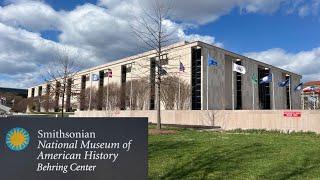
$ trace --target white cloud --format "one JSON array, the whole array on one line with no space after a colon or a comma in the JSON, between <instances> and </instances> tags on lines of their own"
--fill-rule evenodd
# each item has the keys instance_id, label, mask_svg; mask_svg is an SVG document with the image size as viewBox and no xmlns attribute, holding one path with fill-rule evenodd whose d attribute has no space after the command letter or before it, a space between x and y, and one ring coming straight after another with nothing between
<instances>
[{"instance_id":1,"label":"white cloud","mask_svg":"<svg viewBox=\"0 0 320 180\"><path fill-rule=\"evenodd\" d=\"M301 17L311 16L317 16L319 11L320 4L320 0L292 0L290 1L285 3L288 7L287 11L286 9L287 14L291 14L296 13Z\"/></svg>"},{"instance_id":2,"label":"white cloud","mask_svg":"<svg viewBox=\"0 0 320 180\"><path fill-rule=\"evenodd\" d=\"M187 34L182 34L183 39L184 39L191 42L194 41L200 41L210 44L212 44L219 47L223 47L223 43L219 42L217 42L215 41L215 37L211 36L201 36L197 34L185 35Z\"/></svg>"},{"instance_id":3,"label":"white cloud","mask_svg":"<svg viewBox=\"0 0 320 180\"><path fill-rule=\"evenodd\" d=\"M7 0L4 6L0 6L0 64L6 64L6 68L0 67L0 86L1 84L1 77L6 77L10 76L8 83L14 85L11 81L22 82L21 78L25 78L23 85L16 84L16 86L25 87L32 85L31 79L38 79L35 71L40 65L48 63L50 57L57 53L57 49L66 48L73 52L78 52L80 60L91 66L140 52L142 44L137 41L130 28L130 24L135 21L136 14L140 13L144 9L150 8L150 0L102 0L98 1L98 5L88 4L81 5L70 11L57 11L41 0ZM176 0L172 3L173 11L171 18L166 20L165 25L167 29L174 30L173 37L177 40L199 40L222 47L224 45L212 36L187 33L190 28L194 28L200 25L215 21L222 16L229 13L233 8L239 8L241 12L252 13L272 13L280 9L285 0L231 0L223 1L207 0L197 1ZM41 37L41 33L48 30L54 30L60 33L58 37L59 42L55 42L47 40ZM318 6L316 3L317 0L313 0L313 5L309 5L314 12ZM295 13L297 8L301 7L303 3L295 7Z\"/></svg>"},{"instance_id":4,"label":"white cloud","mask_svg":"<svg viewBox=\"0 0 320 180\"><path fill-rule=\"evenodd\" d=\"M22 27L28 30L34 31L38 31L56 29L59 27L61 16L53 9L48 5L41 2L33 1L25 1L15 4L10 4L6 6L0 8L0 22L11 26L18 27Z\"/></svg>"},{"instance_id":5,"label":"white cloud","mask_svg":"<svg viewBox=\"0 0 320 180\"><path fill-rule=\"evenodd\" d=\"M300 7L298 11L299 16L304 17L308 15L311 11L309 6L307 5L303 5L305 6Z\"/></svg>"},{"instance_id":6,"label":"white cloud","mask_svg":"<svg viewBox=\"0 0 320 180\"><path fill-rule=\"evenodd\" d=\"M0 69L0 77L5 77L10 79L14 79L16 83L14 87L21 87L21 83L25 86L27 84L19 79L21 78L25 78L25 81L30 83L30 76L32 80L34 80L33 84L41 78L38 73L41 66L43 66L49 63L55 58L55 54L62 51L69 53L70 57L75 58L81 63L84 64L94 65L102 63L102 60L96 57L94 53L74 46L66 45L43 39L39 34L30 32L25 30L12 27L0 23ZM30 86L31 84L27 85Z\"/></svg>"},{"instance_id":7,"label":"white cloud","mask_svg":"<svg viewBox=\"0 0 320 180\"><path fill-rule=\"evenodd\" d=\"M314 15L318 15L320 4L320 0L313 0L312 3L311 7L312 11L313 16Z\"/></svg>"},{"instance_id":8,"label":"white cloud","mask_svg":"<svg viewBox=\"0 0 320 180\"><path fill-rule=\"evenodd\" d=\"M3 3L5 5L14 3L18 3L33 2L42 2L45 0L4 0Z\"/></svg>"},{"instance_id":9,"label":"white cloud","mask_svg":"<svg viewBox=\"0 0 320 180\"><path fill-rule=\"evenodd\" d=\"M307 0L227 0L223 1L213 0L203 0L199 1L185 0L161 0L166 2L170 2L172 9L172 17L177 20L199 24L205 24L214 21L218 19L222 16L227 14L235 8L239 8L242 13L265 13L269 14L278 11L282 6L286 6L287 8L292 9L287 12L296 12L296 9L301 9L301 6L305 5L314 7L314 9L318 8L318 0L312 0L312 2L308 2ZM149 9L152 4L153 0L99 0L98 5L106 7L111 11L116 12L118 15L123 14L127 14L134 10L135 12L139 9ZM304 13L311 11L310 7L308 10L306 8Z\"/></svg>"},{"instance_id":10,"label":"white cloud","mask_svg":"<svg viewBox=\"0 0 320 180\"><path fill-rule=\"evenodd\" d=\"M91 66L104 63L108 60L115 59L139 52L143 43L139 44L130 29L130 20L133 16L127 13L131 7L123 1L123 6L110 9L101 7L91 4L85 4L76 8L71 11L56 11L48 5L41 2L33 2L21 1L21 2L0 7L0 64L6 64L5 68L0 68L0 78L10 76L9 81L13 79L22 82L16 78L26 77L28 76L16 76L17 72L19 75L34 74L38 71L40 66L48 64L53 55L66 47L68 51L77 52L79 61L85 62L86 66ZM214 37L195 35L188 35L184 33L185 26L167 20L166 27L177 29L174 35L177 39L203 39L211 43L215 43ZM40 33L46 30L56 30L60 32L59 38L59 42L50 41L42 38ZM35 75L33 79L39 79L39 76ZM31 83L29 78L26 82ZM136 11L140 11L138 7ZM21 85L15 85L21 87Z\"/></svg>"},{"instance_id":11,"label":"white cloud","mask_svg":"<svg viewBox=\"0 0 320 180\"><path fill-rule=\"evenodd\" d=\"M6 87L23 88L27 88L31 86L29 85L37 85L39 82L38 77L39 77L42 75L36 72L32 72L34 73L23 73L11 75L2 75L0 81L0 87Z\"/></svg>"},{"instance_id":12,"label":"white cloud","mask_svg":"<svg viewBox=\"0 0 320 180\"><path fill-rule=\"evenodd\" d=\"M113 3L117 5L107 9L91 4L84 4L71 11L64 11L58 12L54 10L46 4L39 2L35 2L11 4L0 9L0 22L15 27L21 27L27 30L32 31L41 32L45 30L56 30L61 32L59 39L61 43L79 47L95 52L97 56L107 59L114 59L126 56L126 55L136 53L141 44L137 44L137 40L132 33L130 26L135 17L134 14L141 12L141 8L138 4L133 5L126 1L120 1L122 2ZM186 27L168 20L168 22L172 23L176 29L177 34L173 35L179 40L203 39L207 42L213 42L215 37L196 35L187 35L184 33L178 33L184 31Z\"/></svg>"},{"instance_id":13,"label":"white cloud","mask_svg":"<svg viewBox=\"0 0 320 180\"><path fill-rule=\"evenodd\" d=\"M130 54L134 53L135 49L133 48L136 44L136 40L130 29L129 22L122 18L113 15L109 13L106 9L90 4L85 5L81 6L72 11L67 13L64 15L63 24L61 28L62 34L59 36L60 42L72 45L77 46L94 51L98 56L103 57L107 59L113 59Z\"/></svg>"},{"instance_id":14,"label":"white cloud","mask_svg":"<svg viewBox=\"0 0 320 180\"><path fill-rule=\"evenodd\" d=\"M290 71L298 73L302 75L303 75L303 80L305 81L312 80L316 80L320 79L320 74L319 70L320 64L320 47L316 48L309 51L303 51L296 53L291 53L287 52L284 50L279 48L271 49L265 51L259 52L254 52L246 53L245 55L252 58Z\"/></svg>"}]
</instances>

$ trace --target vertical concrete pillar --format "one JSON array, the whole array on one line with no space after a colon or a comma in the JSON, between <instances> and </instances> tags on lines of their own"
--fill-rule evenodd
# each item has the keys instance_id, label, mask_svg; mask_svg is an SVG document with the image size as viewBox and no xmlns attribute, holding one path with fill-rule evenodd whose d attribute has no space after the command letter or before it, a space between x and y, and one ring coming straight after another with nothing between
<instances>
[{"instance_id":1,"label":"vertical concrete pillar","mask_svg":"<svg viewBox=\"0 0 320 180\"><path fill-rule=\"evenodd\" d=\"M292 90L291 92L292 96L291 94L292 102L291 100L292 104L292 109L301 109L301 91L294 91L294 89L300 82L300 78L302 77L298 76L291 76L291 84Z\"/></svg>"},{"instance_id":2,"label":"vertical concrete pillar","mask_svg":"<svg viewBox=\"0 0 320 180\"><path fill-rule=\"evenodd\" d=\"M277 70L273 68L271 68L270 71L273 75L273 77L274 83L271 83L271 101L273 101L273 94L272 89L273 91L272 84L276 85L275 86L274 88L275 98L275 109L287 109L286 104L286 88L284 87L280 87L279 88L278 83L283 81L285 80L285 76L284 76L283 72ZM272 102L271 104L273 104Z\"/></svg>"},{"instance_id":3,"label":"vertical concrete pillar","mask_svg":"<svg viewBox=\"0 0 320 180\"><path fill-rule=\"evenodd\" d=\"M248 59L244 59L243 61L242 59L242 64L246 69L246 74L242 75L242 106L244 110L253 110L253 109L257 110L259 108L258 101L259 97L258 90L258 84L253 84L252 81L252 77L253 73L258 79L258 65L250 60ZM254 109L253 107L254 104Z\"/></svg>"},{"instance_id":4,"label":"vertical concrete pillar","mask_svg":"<svg viewBox=\"0 0 320 180\"><path fill-rule=\"evenodd\" d=\"M206 54L204 57L207 64L208 58L208 54L216 61L217 61L218 65L216 66L212 66L208 68L208 93L203 93L206 96L208 94L208 106L209 110L220 110L224 109L225 100L224 97L224 90L225 66L225 56L223 52L222 52L218 49L209 47L209 48L204 49L204 52L206 52Z\"/></svg>"},{"instance_id":5,"label":"vertical concrete pillar","mask_svg":"<svg viewBox=\"0 0 320 180\"><path fill-rule=\"evenodd\" d=\"M225 73L224 86L225 92L224 90L225 105L225 109L230 110L232 109L232 75L231 77L232 69L232 57L228 55L226 57L225 55L224 71Z\"/></svg>"}]
</instances>

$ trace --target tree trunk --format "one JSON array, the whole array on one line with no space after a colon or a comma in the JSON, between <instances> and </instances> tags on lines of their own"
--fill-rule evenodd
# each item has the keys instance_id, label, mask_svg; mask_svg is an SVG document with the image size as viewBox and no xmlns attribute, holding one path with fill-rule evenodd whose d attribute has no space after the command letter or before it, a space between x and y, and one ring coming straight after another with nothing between
<instances>
[{"instance_id":1,"label":"tree trunk","mask_svg":"<svg viewBox=\"0 0 320 180\"><path fill-rule=\"evenodd\" d=\"M160 60L161 56L161 48L159 48L159 52L160 52L158 55L158 72L157 72L158 74L157 79L158 77L157 88L157 96L158 94L157 103L157 129L161 129L161 102L160 97L161 93L160 95L161 86L160 88L161 82L161 58Z\"/></svg>"},{"instance_id":2,"label":"tree trunk","mask_svg":"<svg viewBox=\"0 0 320 180\"><path fill-rule=\"evenodd\" d=\"M64 104L65 92L66 88L64 84L62 95L62 106L61 117L64 117L64 108L65 110L64 106L65 108Z\"/></svg>"},{"instance_id":3,"label":"tree trunk","mask_svg":"<svg viewBox=\"0 0 320 180\"><path fill-rule=\"evenodd\" d=\"M161 78L162 77L158 76L158 82L159 82L157 86L157 92L158 96L157 101L157 129L161 129L161 113L160 108L161 110L160 94L160 84Z\"/></svg>"}]
</instances>

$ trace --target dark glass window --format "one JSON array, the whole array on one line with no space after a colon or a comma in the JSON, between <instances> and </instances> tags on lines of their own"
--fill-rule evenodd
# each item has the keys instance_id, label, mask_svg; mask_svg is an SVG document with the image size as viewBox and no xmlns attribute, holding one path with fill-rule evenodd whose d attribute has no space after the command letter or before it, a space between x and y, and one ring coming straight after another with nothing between
<instances>
[{"instance_id":1,"label":"dark glass window","mask_svg":"<svg viewBox=\"0 0 320 180\"><path fill-rule=\"evenodd\" d=\"M234 108L238 109L242 109L242 90L241 92L242 86L242 77L241 73L236 72L236 90L235 88L236 92L236 107ZM236 64L241 65L241 61L237 61Z\"/></svg>"},{"instance_id":2,"label":"dark glass window","mask_svg":"<svg viewBox=\"0 0 320 180\"><path fill-rule=\"evenodd\" d=\"M34 97L35 92L35 88L32 88L31 93L31 97Z\"/></svg>"},{"instance_id":3,"label":"dark glass window","mask_svg":"<svg viewBox=\"0 0 320 180\"><path fill-rule=\"evenodd\" d=\"M38 96L41 96L42 94L42 86L39 86L38 89Z\"/></svg>"},{"instance_id":4,"label":"dark glass window","mask_svg":"<svg viewBox=\"0 0 320 180\"><path fill-rule=\"evenodd\" d=\"M192 51L192 63L191 67L192 79L192 110L201 110L201 49L193 48Z\"/></svg>"},{"instance_id":5,"label":"dark glass window","mask_svg":"<svg viewBox=\"0 0 320 180\"><path fill-rule=\"evenodd\" d=\"M126 65L122 65L121 68L121 97L120 95L121 110L127 109L126 108L126 71L127 73Z\"/></svg>"},{"instance_id":6,"label":"dark glass window","mask_svg":"<svg viewBox=\"0 0 320 180\"><path fill-rule=\"evenodd\" d=\"M99 87L103 87L104 83L104 71L99 71Z\"/></svg>"},{"instance_id":7,"label":"dark glass window","mask_svg":"<svg viewBox=\"0 0 320 180\"><path fill-rule=\"evenodd\" d=\"M67 81L67 85L66 98L66 112L71 112L72 108L71 110L71 96L72 80L70 77Z\"/></svg>"},{"instance_id":8,"label":"dark glass window","mask_svg":"<svg viewBox=\"0 0 320 180\"><path fill-rule=\"evenodd\" d=\"M44 107L46 112L50 111L49 110L50 93L51 89L50 91L51 85L49 84L46 85L46 91L45 100L46 104L45 102L45 107Z\"/></svg>"},{"instance_id":9,"label":"dark glass window","mask_svg":"<svg viewBox=\"0 0 320 180\"><path fill-rule=\"evenodd\" d=\"M81 84L80 99L80 110L85 110L85 93L86 85L87 77L86 75L82 75L81 78Z\"/></svg>"},{"instance_id":10,"label":"dark glass window","mask_svg":"<svg viewBox=\"0 0 320 180\"><path fill-rule=\"evenodd\" d=\"M99 71L99 86L97 94L98 98L97 99L97 108L98 110L102 110L103 99L104 79L105 74L103 70L101 71Z\"/></svg>"},{"instance_id":11,"label":"dark glass window","mask_svg":"<svg viewBox=\"0 0 320 180\"><path fill-rule=\"evenodd\" d=\"M84 76L81 76L81 89L85 89L86 87L86 83L87 79L86 75L82 75Z\"/></svg>"},{"instance_id":12,"label":"dark glass window","mask_svg":"<svg viewBox=\"0 0 320 180\"><path fill-rule=\"evenodd\" d=\"M60 93L61 83L60 82L56 82L55 95L55 109L54 107L55 112L58 112L59 110L59 103Z\"/></svg>"},{"instance_id":13,"label":"dark glass window","mask_svg":"<svg viewBox=\"0 0 320 180\"><path fill-rule=\"evenodd\" d=\"M38 89L38 99L39 97L37 104L37 111L40 112L41 110L41 102L42 90L42 86L39 86Z\"/></svg>"},{"instance_id":14,"label":"dark glass window","mask_svg":"<svg viewBox=\"0 0 320 180\"><path fill-rule=\"evenodd\" d=\"M290 85L290 81L286 87L286 101L287 109L290 109L290 91L289 93L290 89L289 87ZM290 76L286 76L286 78L284 79L289 80L290 78Z\"/></svg>"},{"instance_id":15,"label":"dark glass window","mask_svg":"<svg viewBox=\"0 0 320 180\"><path fill-rule=\"evenodd\" d=\"M154 110L155 108L155 77L156 73L155 69L156 65L156 61L155 58L151 58L150 61L150 93L149 108L150 110Z\"/></svg>"},{"instance_id":16,"label":"dark glass window","mask_svg":"<svg viewBox=\"0 0 320 180\"><path fill-rule=\"evenodd\" d=\"M271 109L270 96L270 83L264 83L260 84L260 82L258 86L259 94L259 105L260 109ZM258 70L258 79L260 80L264 77L269 75L270 73L269 69L263 67L259 67Z\"/></svg>"}]
</instances>

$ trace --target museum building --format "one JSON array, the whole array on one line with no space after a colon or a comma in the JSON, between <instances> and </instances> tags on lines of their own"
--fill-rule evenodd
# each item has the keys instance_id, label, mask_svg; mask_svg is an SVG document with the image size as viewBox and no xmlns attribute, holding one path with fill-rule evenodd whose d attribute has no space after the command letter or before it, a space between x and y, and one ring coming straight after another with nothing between
<instances>
[{"instance_id":1,"label":"museum building","mask_svg":"<svg viewBox=\"0 0 320 180\"><path fill-rule=\"evenodd\" d=\"M156 109L156 101L158 97L157 90L157 80L156 76L159 70L164 84L159 83L162 88L169 84L171 88L169 91L161 90L161 97L171 93L174 93L166 98L172 101L170 106L165 98L161 98L161 109L168 109L201 110L257 110L280 109L301 109L301 92L295 88L300 84L301 75L237 54L216 46L199 41L189 42L184 41L165 47L160 60L156 57L156 51L150 51L107 63L93 68L82 70L69 84L79 84L79 93L71 93L71 86L67 89L65 101L66 111L82 110L98 110L113 109L116 105L118 109L125 110L152 110ZM28 89L28 98L40 98L50 91L50 87L55 86L59 86L59 81L52 84L40 84ZM59 111L59 106L61 106L61 96L57 92L55 97L51 97L54 105L48 109L40 105L33 107L32 111ZM114 101L116 92L119 103L112 104L111 101ZM143 85L138 83L142 78L144 83ZM89 101L89 106L83 104L88 104L88 96L90 96ZM114 90L114 86L118 86L118 90Z\"/></svg>"}]
</instances>

